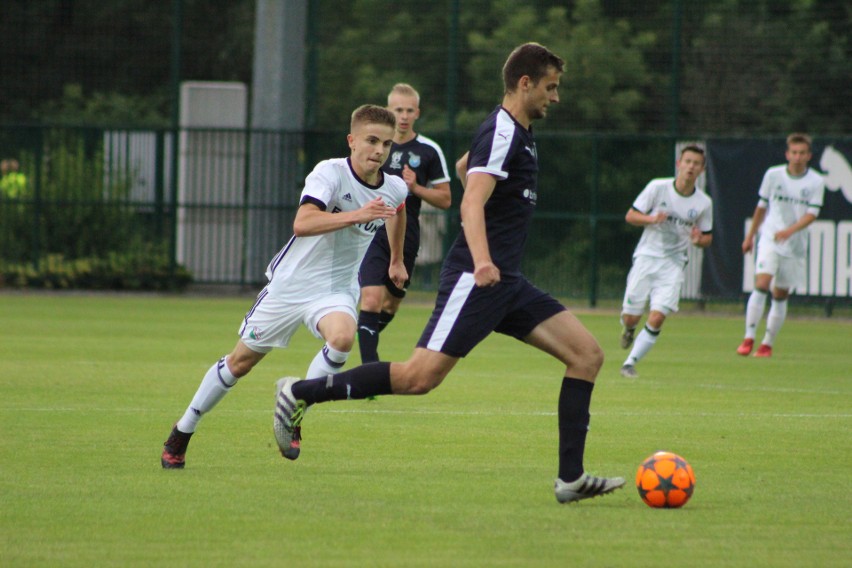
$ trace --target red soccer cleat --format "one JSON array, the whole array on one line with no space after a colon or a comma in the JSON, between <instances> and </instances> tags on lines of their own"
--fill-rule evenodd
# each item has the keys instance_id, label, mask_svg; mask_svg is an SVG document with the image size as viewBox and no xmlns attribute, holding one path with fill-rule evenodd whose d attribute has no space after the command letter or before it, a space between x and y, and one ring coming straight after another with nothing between
<instances>
[{"instance_id":1,"label":"red soccer cleat","mask_svg":"<svg viewBox=\"0 0 852 568\"><path fill-rule=\"evenodd\" d=\"M758 357L767 358L772 356L772 347L765 344L761 344L756 352L755 351L754 357Z\"/></svg>"},{"instance_id":2,"label":"red soccer cleat","mask_svg":"<svg viewBox=\"0 0 852 568\"><path fill-rule=\"evenodd\" d=\"M748 356L751 352L753 348L754 343L754 339L745 338L742 343L737 349L737 353L742 356Z\"/></svg>"}]
</instances>

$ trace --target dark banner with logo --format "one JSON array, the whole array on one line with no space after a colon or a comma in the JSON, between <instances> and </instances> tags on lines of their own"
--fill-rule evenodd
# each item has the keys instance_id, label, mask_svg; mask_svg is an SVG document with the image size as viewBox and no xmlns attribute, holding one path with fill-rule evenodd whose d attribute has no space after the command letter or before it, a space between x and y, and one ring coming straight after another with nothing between
<instances>
[{"instance_id":1,"label":"dark banner with logo","mask_svg":"<svg viewBox=\"0 0 852 568\"><path fill-rule=\"evenodd\" d=\"M765 170L771 166L785 163L786 139L757 140L708 139L706 143L707 160L706 177L706 190L714 202L714 238L712 246L705 251L702 279L702 290L705 297L736 297L753 288L753 254L743 256L741 247L745 232L758 200L758 192ZM809 228L808 283L806 290L795 290L798 295L852 297L852 166L852 139L821 139L815 141L810 166L824 174L826 182L824 204L819 217Z\"/></svg>"}]
</instances>

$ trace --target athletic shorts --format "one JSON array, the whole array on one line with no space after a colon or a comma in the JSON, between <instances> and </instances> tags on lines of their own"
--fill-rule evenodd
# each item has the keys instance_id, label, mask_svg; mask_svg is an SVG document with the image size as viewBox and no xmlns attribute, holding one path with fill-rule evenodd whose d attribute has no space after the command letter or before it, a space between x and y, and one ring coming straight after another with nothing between
<instances>
[{"instance_id":1,"label":"athletic shorts","mask_svg":"<svg viewBox=\"0 0 852 568\"><path fill-rule=\"evenodd\" d=\"M312 297L304 297L298 300L287 300L269 293L266 287L260 293L251 309L246 314L238 332L242 341L252 350L261 353L267 353L276 347L287 347L291 338L300 325L304 324L315 337L322 339L317 327L320 319L329 313L336 312L348 313L356 322L356 298L347 293L336 293Z\"/></svg>"},{"instance_id":2,"label":"athletic shorts","mask_svg":"<svg viewBox=\"0 0 852 568\"><path fill-rule=\"evenodd\" d=\"M774 276L773 286L784 290L797 289L804 290L806 282L806 262L804 257L794 257L779 255L771 245L761 246L760 241L757 246L755 272L757 274L769 274Z\"/></svg>"},{"instance_id":3,"label":"athletic shorts","mask_svg":"<svg viewBox=\"0 0 852 568\"><path fill-rule=\"evenodd\" d=\"M390 294L398 298L404 298L414 270L419 244L415 239L406 238L404 242L403 262L409 277L400 290L389 278L388 271L390 264L390 249L386 233L373 239L362 262L359 272L360 287L375 286L385 286Z\"/></svg>"},{"instance_id":4,"label":"athletic shorts","mask_svg":"<svg viewBox=\"0 0 852 568\"><path fill-rule=\"evenodd\" d=\"M523 340L541 323L567 309L548 294L537 288L522 276L501 276L502 280L493 287L476 287L472 273L446 267L442 269L435 308L417 346L440 352L453 357L464 357L479 343L493 331Z\"/></svg>"},{"instance_id":5,"label":"athletic shorts","mask_svg":"<svg viewBox=\"0 0 852 568\"><path fill-rule=\"evenodd\" d=\"M651 310L660 312L666 315L678 311L681 288L684 280L684 272L685 262L679 257L666 257L660 258L643 255L636 255L633 260L633 264L628 275L622 310L624 314L641 316L649 302Z\"/></svg>"}]
</instances>

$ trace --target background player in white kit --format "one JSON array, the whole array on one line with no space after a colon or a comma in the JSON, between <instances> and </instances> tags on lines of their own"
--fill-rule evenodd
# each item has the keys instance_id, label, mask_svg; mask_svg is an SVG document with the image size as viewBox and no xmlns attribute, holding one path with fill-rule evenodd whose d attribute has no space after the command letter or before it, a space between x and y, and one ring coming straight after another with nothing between
<instances>
[{"instance_id":1,"label":"background player in white kit","mask_svg":"<svg viewBox=\"0 0 852 568\"><path fill-rule=\"evenodd\" d=\"M365 104L353 112L347 138L351 152L350 157L321 161L308 176L294 222L294 235L269 264L266 274L269 281L244 319L238 331L240 338L231 353L223 357L208 370L184 415L176 424L164 446L161 463L167 469L183 469L188 442L202 416L209 411L274 347L286 347L295 331L303 323L315 336L327 341L308 368L307 376L317 377L335 373L342 367L354 343L356 322L356 307L360 290L357 275L363 257L377 230L386 223L391 250L389 277L399 287L409 278L402 261L406 214L396 214L404 208L409 189L401 178L385 174L379 170L387 159L393 140L396 118L386 108Z\"/></svg>"},{"instance_id":2,"label":"background player in white kit","mask_svg":"<svg viewBox=\"0 0 852 568\"><path fill-rule=\"evenodd\" d=\"M763 340L755 353L755 357L771 357L774 340L786 318L788 297L791 289L803 286L806 273L805 258L807 247L807 233L803 230L818 217L824 198L824 178L808 166L812 153L812 140L807 134L793 133L787 137L786 164L770 167L765 173L759 191L759 200L753 214L752 223L742 244L743 254L754 249L754 238L759 230L760 234L757 247L755 284L747 304L745 338L737 350L738 355L748 356L753 349L757 326L762 318L769 290L772 285L772 299Z\"/></svg>"},{"instance_id":3,"label":"background player in white kit","mask_svg":"<svg viewBox=\"0 0 852 568\"><path fill-rule=\"evenodd\" d=\"M634 253L632 266L628 276L621 317L623 328L620 345L626 350L633 343L635 330L650 300L650 309L644 329L640 333L621 369L621 375L632 379L638 377L635 366L654 346L667 315L677 311L687 257L687 249L690 243L703 248L710 246L712 239L712 199L694 186L705 165L704 149L696 146L687 146L681 151L675 178L661 178L652 180L635 200L625 219L631 225L645 227Z\"/></svg>"}]
</instances>

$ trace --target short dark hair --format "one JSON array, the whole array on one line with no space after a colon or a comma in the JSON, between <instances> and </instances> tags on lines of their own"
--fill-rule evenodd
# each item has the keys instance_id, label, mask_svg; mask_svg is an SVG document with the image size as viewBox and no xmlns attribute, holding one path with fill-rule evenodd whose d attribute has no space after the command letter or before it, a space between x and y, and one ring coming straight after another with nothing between
<instances>
[{"instance_id":1,"label":"short dark hair","mask_svg":"<svg viewBox=\"0 0 852 568\"><path fill-rule=\"evenodd\" d=\"M396 125L396 120L395 115L384 107L370 104L365 104L355 109L351 115L350 130L354 130L356 126L364 123L377 124L385 124L395 129Z\"/></svg>"},{"instance_id":2,"label":"short dark hair","mask_svg":"<svg viewBox=\"0 0 852 568\"><path fill-rule=\"evenodd\" d=\"M680 152L680 158L687 152L691 152L699 154L702 156L702 160L706 161L705 151L704 148L694 144L690 144L683 147Z\"/></svg>"},{"instance_id":3,"label":"short dark hair","mask_svg":"<svg viewBox=\"0 0 852 568\"><path fill-rule=\"evenodd\" d=\"M543 46L537 43L531 42L520 45L514 49L507 59L503 67L503 77L505 92L509 93L514 92L521 77L528 76L534 84L548 73L548 68L552 67L561 73L564 68L564 60Z\"/></svg>"},{"instance_id":4,"label":"short dark hair","mask_svg":"<svg viewBox=\"0 0 852 568\"><path fill-rule=\"evenodd\" d=\"M809 151L812 147L812 138L807 134L799 132L789 134L786 141L788 147L793 144L807 144Z\"/></svg>"}]
</instances>

